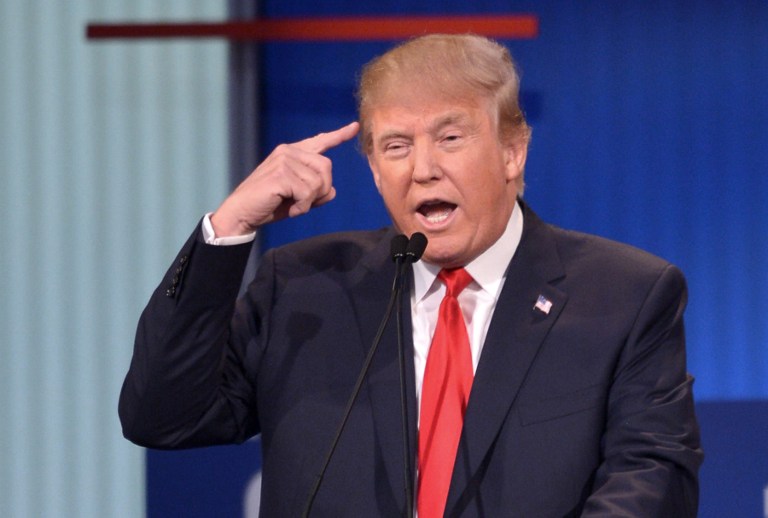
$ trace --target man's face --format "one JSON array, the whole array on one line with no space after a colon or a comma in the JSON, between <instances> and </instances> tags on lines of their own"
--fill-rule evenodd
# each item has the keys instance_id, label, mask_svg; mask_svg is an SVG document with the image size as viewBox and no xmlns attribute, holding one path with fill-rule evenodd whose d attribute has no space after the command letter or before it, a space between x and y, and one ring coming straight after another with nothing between
<instances>
[{"instance_id":1,"label":"man's face","mask_svg":"<svg viewBox=\"0 0 768 518\"><path fill-rule=\"evenodd\" d=\"M463 266L489 248L504 232L515 202L517 192L515 181L522 174L526 153L525 144L501 144L490 103L484 100L462 102L443 100L425 100L425 95L410 102L406 98L375 108L370 116L372 144L368 158L375 182L396 228L407 235L419 231L429 238L424 260L445 267Z\"/></svg>"}]
</instances>

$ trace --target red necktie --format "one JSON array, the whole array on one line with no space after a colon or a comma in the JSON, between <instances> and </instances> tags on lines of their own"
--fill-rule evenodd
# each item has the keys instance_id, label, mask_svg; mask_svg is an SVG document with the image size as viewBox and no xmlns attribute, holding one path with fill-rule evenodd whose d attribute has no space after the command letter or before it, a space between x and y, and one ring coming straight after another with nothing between
<instances>
[{"instance_id":1,"label":"red necktie","mask_svg":"<svg viewBox=\"0 0 768 518\"><path fill-rule=\"evenodd\" d=\"M437 324L427 360L422 389L420 423L418 447L419 469L417 504L419 518L437 518L443 516L462 428L464 415L473 381L473 370L469 340L463 316L457 298L460 292L472 281L472 277L462 268L441 271L437 277L446 285L446 293L440 305Z\"/></svg>"}]
</instances>

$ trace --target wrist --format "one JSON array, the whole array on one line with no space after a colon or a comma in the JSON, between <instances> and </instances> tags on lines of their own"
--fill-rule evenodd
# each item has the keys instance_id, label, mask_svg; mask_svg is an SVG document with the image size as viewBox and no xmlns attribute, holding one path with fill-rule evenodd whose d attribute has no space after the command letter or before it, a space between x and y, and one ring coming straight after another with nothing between
<instances>
[{"instance_id":1,"label":"wrist","mask_svg":"<svg viewBox=\"0 0 768 518\"><path fill-rule=\"evenodd\" d=\"M241 236L253 233L256 229L251 227L246 223L238 219L230 216L220 208L210 216L210 220L214 233L216 237L224 237Z\"/></svg>"}]
</instances>

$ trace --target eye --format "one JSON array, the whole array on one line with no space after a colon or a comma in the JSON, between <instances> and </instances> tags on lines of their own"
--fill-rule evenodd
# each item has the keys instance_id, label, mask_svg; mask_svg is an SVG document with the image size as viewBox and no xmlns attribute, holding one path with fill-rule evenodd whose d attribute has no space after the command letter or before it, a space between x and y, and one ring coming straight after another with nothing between
<instances>
[{"instance_id":1,"label":"eye","mask_svg":"<svg viewBox=\"0 0 768 518\"><path fill-rule=\"evenodd\" d=\"M386 143L383 147L384 154L391 157L398 157L405 156L409 150L409 146L408 142L401 140L394 140Z\"/></svg>"},{"instance_id":2,"label":"eye","mask_svg":"<svg viewBox=\"0 0 768 518\"><path fill-rule=\"evenodd\" d=\"M443 135L440 139L441 143L448 146L455 146L461 143L464 135L459 132L451 132Z\"/></svg>"}]
</instances>

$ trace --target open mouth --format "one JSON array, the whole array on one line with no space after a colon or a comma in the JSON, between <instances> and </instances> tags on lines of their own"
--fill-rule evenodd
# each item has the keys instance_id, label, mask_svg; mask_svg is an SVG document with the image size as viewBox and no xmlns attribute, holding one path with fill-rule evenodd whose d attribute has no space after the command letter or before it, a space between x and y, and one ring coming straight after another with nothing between
<instances>
[{"instance_id":1,"label":"open mouth","mask_svg":"<svg viewBox=\"0 0 768 518\"><path fill-rule=\"evenodd\" d=\"M417 212L423 216L429 223L436 224L445 221L452 213L458 205L441 201L432 201L424 203L418 207Z\"/></svg>"}]
</instances>

